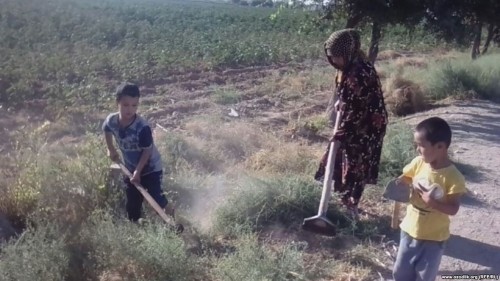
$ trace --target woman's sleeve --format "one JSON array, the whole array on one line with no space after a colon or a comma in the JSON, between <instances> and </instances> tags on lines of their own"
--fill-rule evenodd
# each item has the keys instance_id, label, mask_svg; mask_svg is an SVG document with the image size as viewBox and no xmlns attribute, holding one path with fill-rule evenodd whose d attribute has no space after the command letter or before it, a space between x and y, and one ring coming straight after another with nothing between
<instances>
[{"instance_id":1,"label":"woman's sleeve","mask_svg":"<svg viewBox=\"0 0 500 281\"><path fill-rule=\"evenodd\" d=\"M337 131L333 136L333 140L341 142L345 141L352 134L357 131L358 124L360 120L360 115L363 115L363 111L367 109L363 99L359 97L362 89L359 85L359 80L355 75L350 75L342 85L338 92L339 94L341 113L341 119Z\"/></svg>"}]
</instances>

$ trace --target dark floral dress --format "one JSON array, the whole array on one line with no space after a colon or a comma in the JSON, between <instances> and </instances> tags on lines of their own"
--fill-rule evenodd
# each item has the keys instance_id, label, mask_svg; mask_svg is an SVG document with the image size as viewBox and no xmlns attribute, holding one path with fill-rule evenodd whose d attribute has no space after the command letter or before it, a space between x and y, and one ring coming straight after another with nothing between
<instances>
[{"instance_id":1,"label":"dark floral dress","mask_svg":"<svg viewBox=\"0 0 500 281\"><path fill-rule=\"evenodd\" d=\"M333 179L335 180L334 190L344 194L343 199L344 203L349 205L349 197L354 199L353 205L357 205L363 193L365 184L376 184L378 180L379 168L384 136L388 122L388 117L380 81L376 71L372 64L363 60L358 60L344 73L341 81L336 80L336 94L341 104L341 119L337 133L333 136L333 140L339 141L341 145L336 157ZM328 146L315 176L318 180L324 176L329 147Z\"/></svg>"}]
</instances>

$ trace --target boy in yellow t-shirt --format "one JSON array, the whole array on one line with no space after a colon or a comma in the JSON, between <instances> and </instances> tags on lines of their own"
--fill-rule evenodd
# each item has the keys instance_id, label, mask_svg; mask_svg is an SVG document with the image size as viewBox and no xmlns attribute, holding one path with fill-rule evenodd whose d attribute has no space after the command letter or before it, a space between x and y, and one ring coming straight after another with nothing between
<instances>
[{"instance_id":1,"label":"boy in yellow t-shirt","mask_svg":"<svg viewBox=\"0 0 500 281\"><path fill-rule=\"evenodd\" d=\"M450 221L449 216L453 216L458 212L460 204L460 198L466 191L464 178L448 157L448 149L450 145L452 133L450 128L446 121L436 116L425 120L417 125L414 134L414 139L420 155L412 160L403 170L403 174L398 179L411 187L410 201L408 205L406 215L400 225L401 231L401 238L397 256L393 270L394 281L434 281L438 272L445 243L450 235ZM444 193L443 198L434 197L431 186L438 186Z\"/></svg>"}]
</instances>

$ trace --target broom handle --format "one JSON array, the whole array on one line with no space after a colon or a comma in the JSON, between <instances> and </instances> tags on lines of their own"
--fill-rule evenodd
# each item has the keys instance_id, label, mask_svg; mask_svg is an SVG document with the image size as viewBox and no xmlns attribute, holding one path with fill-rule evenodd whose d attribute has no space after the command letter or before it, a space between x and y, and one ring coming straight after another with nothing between
<instances>
[{"instance_id":1,"label":"broom handle","mask_svg":"<svg viewBox=\"0 0 500 281\"><path fill-rule=\"evenodd\" d=\"M159 205L151 196L143 186L139 184L136 184L132 183L139 191L150 205L158 214L167 224L171 224L171 222L169 218L163 210ZM132 178L132 174L130 172L122 163L118 163L123 173L130 179Z\"/></svg>"},{"instance_id":2,"label":"broom handle","mask_svg":"<svg viewBox=\"0 0 500 281\"><path fill-rule=\"evenodd\" d=\"M328 203L331 197L332 177L334 168L335 160L340 143L337 141L332 141L330 144L329 154L328 156L326 170L325 178L323 184L322 195L318 212L320 216L327 213L328 207ZM340 123L341 115L340 109L337 113L334 132L338 127Z\"/></svg>"},{"instance_id":3,"label":"broom handle","mask_svg":"<svg viewBox=\"0 0 500 281\"><path fill-rule=\"evenodd\" d=\"M396 201L394 201L394 203L392 213L391 228L394 229L398 229L399 225L399 220L400 206L400 202Z\"/></svg>"}]
</instances>

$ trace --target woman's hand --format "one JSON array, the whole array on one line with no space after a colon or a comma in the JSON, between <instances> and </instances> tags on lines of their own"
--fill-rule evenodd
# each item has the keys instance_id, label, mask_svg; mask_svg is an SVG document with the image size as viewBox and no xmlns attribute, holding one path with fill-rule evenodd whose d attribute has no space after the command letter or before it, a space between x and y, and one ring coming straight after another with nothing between
<instances>
[{"instance_id":1,"label":"woman's hand","mask_svg":"<svg viewBox=\"0 0 500 281\"><path fill-rule=\"evenodd\" d=\"M341 110L343 110L343 104L339 98L334 105L336 112L336 116L335 125L333 131L332 137L331 137L330 141L334 141L334 139L339 132L339 128L341 124L341 120L342 114Z\"/></svg>"},{"instance_id":2,"label":"woman's hand","mask_svg":"<svg viewBox=\"0 0 500 281\"><path fill-rule=\"evenodd\" d=\"M338 99L335 103L334 107L337 112L340 110L340 99Z\"/></svg>"}]
</instances>

